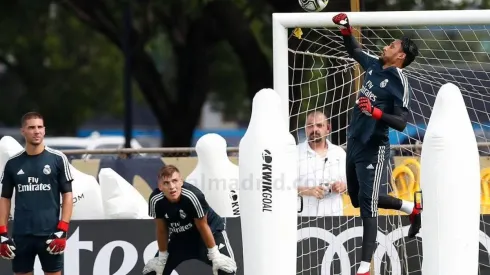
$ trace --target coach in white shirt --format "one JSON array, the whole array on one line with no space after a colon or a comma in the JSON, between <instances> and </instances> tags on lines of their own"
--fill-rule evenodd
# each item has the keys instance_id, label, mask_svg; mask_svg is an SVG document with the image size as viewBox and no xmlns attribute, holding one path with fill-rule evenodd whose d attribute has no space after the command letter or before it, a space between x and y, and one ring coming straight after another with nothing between
<instances>
[{"instance_id":1,"label":"coach in white shirt","mask_svg":"<svg viewBox=\"0 0 490 275\"><path fill-rule=\"evenodd\" d=\"M327 138L330 132L330 125L327 118L322 112L316 111L308 114L306 122L306 134L307 140L298 145L299 161L299 170L298 193L303 199L303 206L299 216L338 216L343 214L343 203L341 193L346 192L346 175L345 168L346 154L344 150L339 146L332 144Z\"/></svg>"}]
</instances>

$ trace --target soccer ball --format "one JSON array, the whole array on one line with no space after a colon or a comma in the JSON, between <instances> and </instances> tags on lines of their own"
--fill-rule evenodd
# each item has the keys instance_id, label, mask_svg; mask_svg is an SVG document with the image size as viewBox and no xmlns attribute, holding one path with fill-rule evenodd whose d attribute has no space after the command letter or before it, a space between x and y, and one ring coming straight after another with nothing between
<instances>
[{"instance_id":1,"label":"soccer ball","mask_svg":"<svg viewBox=\"0 0 490 275\"><path fill-rule=\"evenodd\" d=\"M318 12L324 9L327 5L329 1L330 0L298 0L300 5L305 11L312 12Z\"/></svg>"}]
</instances>

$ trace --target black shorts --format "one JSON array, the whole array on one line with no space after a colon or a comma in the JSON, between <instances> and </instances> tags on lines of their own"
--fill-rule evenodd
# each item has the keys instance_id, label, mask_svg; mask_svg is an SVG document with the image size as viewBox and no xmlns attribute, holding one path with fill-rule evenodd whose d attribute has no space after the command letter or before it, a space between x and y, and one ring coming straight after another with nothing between
<instances>
[{"instance_id":1,"label":"black shorts","mask_svg":"<svg viewBox=\"0 0 490 275\"><path fill-rule=\"evenodd\" d=\"M346 172L348 193L350 197L352 204L355 208L360 208L361 217L377 217L378 213L378 201L381 185L387 186L390 173L389 172L390 149L389 144L364 144L353 139L349 139L347 144L346 157ZM382 189L388 189L386 187Z\"/></svg>"},{"instance_id":2,"label":"black shorts","mask_svg":"<svg viewBox=\"0 0 490 275\"><path fill-rule=\"evenodd\" d=\"M49 236L14 236L13 240L16 246L16 250L14 252L16 256L12 261L12 268L14 273L28 273L33 271L36 255L38 256L43 270L45 272L57 272L63 269L64 258L63 254L59 255L53 255L46 251L47 247L46 242Z\"/></svg>"},{"instance_id":3,"label":"black shorts","mask_svg":"<svg viewBox=\"0 0 490 275\"><path fill-rule=\"evenodd\" d=\"M170 275L175 268L181 263L187 260L195 259L203 262L211 266L212 262L207 258L208 249L201 239L197 239L195 242L189 243L188 241L172 240L169 242L168 249L169 256L164 270L163 275ZM220 253L234 259L234 255L225 230L218 232L214 233L214 238L217 245ZM221 275L230 274L223 271L219 269L218 274Z\"/></svg>"}]
</instances>

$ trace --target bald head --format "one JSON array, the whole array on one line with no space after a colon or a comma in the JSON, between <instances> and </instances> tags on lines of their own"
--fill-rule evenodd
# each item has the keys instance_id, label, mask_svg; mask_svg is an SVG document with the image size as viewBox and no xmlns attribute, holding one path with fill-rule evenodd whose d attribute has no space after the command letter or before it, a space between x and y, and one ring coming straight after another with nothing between
<instances>
[{"instance_id":1,"label":"bald head","mask_svg":"<svg viewBox=\"0 0 490 275\"><path fill-rule=\"evenodd\" d=\"M326 138L330 131L330 128L327 117L323 113L318 111L313 112L308 114L306 121L306 134L309 142L314 142L318 143L325 142Z\"/></svg>"}]
</instances>

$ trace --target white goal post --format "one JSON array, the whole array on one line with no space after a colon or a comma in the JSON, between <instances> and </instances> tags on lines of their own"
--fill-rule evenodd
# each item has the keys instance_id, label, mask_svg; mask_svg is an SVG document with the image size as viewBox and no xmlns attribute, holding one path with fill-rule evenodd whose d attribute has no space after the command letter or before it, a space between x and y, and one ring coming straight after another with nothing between
<instances>
[{"instance_id":1,"label":"white goal post","mask_svg":"<svg viewBox=\"0 0 490 275\"><path fill-rule=\"evenodd\" d=\"M406 70L410 81L420 84L413 88L417 93L413 104L417 105L411 119L419 121L411 126L416 135L400 134L408 141L400 145L401 156L410 157L400 166L406 166L415 158L420 159L420 142L416 136L423 136L420 132L425 132L430 117L425 111L432 112L436 95L444 84L453 83L459 88L469 113L470 124L481 128L482 134L475 134L482 155L490 156L490 10L446 10L436 11L346 12L353 27L360 30L361 46L368 51L378 51L402 32L414 36L421 52L420 57ZM363 72L347 54L341 40L339 31L331 19L339 12L303 12L299 13L274 13L272 17L273 33L273 61L274 91L279 94L281 101L281 111L286 121L299 120L284 126L299 139L299 130L304 130L304 118L309 111L322 109L331 120L337 120L335 135L344 136L352 103L352 97L360 87ZM297 268L296 274L346 275L354 274L359 260L360 243L358 238L362 235L362 229L357 221L344 212L344 217L319 217L308 219L298 219L298 230L317 240L307 242L304 251L298 248L298 265L306 264ZM389 213L380 222L378 240L380 246L387 244L374 254L374 275L422 275L422 233L416 240L404 240L408 227L402 224L399 214ZM490 207L484 210L482 202L480 221L479 275L490 273L490 216L484 217L483 212L490 214ZM410 190L420 189L420 165L418 174L402 169L394 171L392 177L396 177L397 172L403 174L404 179L415 181ZM326 234L341 243L336 243L329 248L328 242L313 235ZM483 189L483 180L490 182L490 174L481 175ZM407 250L416 251L416 256L407 254ZM345 146L344 137L336 144ZM294 29L302 28L298 38ZM329 224L330 229L323 230L325 224ZM392 194L399 194L400 190L394 190ZM435 247L429 253L437 253ZM429 236L437 236L433 231ZM425 201L432 199L424 196ZM290 98L294 94L299 98Z\"/></svg>"}]
</instances>

